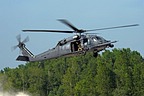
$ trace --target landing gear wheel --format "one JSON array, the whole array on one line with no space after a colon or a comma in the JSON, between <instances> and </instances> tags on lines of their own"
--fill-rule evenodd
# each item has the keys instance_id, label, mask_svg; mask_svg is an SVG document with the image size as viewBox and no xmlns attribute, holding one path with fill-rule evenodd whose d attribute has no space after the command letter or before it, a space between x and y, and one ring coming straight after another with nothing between
<instances>
[{"instance_id":1,"label":"landing gear wheel","mask_svg":"<svg viewBox=\"0 0 144 96\"><path fill-rule=\"evenodd\" d=\"M115 46L112 44L110 44L109 47L113 48Z\"/></svg>"},{"instance_id":2,"label":"landing gear wheel","mask_svg":"<svg viewBox=\"0 0 144 96\"><path fill-rule=\"evenodd\" d=\"M86 51L83 51L83 55L85 56L86 55Z\"/></svg>"}]
</instances>

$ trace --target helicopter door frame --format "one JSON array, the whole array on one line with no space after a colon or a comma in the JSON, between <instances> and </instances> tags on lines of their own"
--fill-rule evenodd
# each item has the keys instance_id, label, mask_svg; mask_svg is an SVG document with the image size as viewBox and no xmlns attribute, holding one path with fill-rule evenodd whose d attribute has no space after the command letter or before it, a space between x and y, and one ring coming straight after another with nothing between
<instances>
[{"instance_id":1,"label":"helicopter door frame","mask_svg":"<svg viewBox=\"0 0 144 96\"><path fill-rule=\"evenodd\" d=\"M70 43L71 48L71 52L83 51L82 50L82 48L80 40L76 41Z\"/></svg>"}]
</instances>

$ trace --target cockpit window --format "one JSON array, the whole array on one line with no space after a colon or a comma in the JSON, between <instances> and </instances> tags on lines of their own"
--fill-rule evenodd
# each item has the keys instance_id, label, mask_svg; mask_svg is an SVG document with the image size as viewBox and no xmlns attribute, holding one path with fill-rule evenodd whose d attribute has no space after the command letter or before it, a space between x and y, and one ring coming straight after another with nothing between
<instances>
[{"instance_id":1,"label":"cockpit window","mask_svg":"<svg viewBox=\"0 0 144 96\"><path fill-rule=\"evenodd\" d=\"M93 35L92 39L95 43L97 40L98 39L94 36Z\"/></svg>"},{"instance_id":2,"label":"cockpit window","mask_svg":"<svg viewBox=\"0 0 144 96\"><path fill-rule=\"evenodd\" d=\"M92 38L94 39L92 40L96 42L97 41L96 38Z\"/></svg>"},{"instance_id":3,"label":"cockpit window","mask_svg":"<svg viewBox=\"0 0 144 96\"><path fill-rule=\"evenodd\" d=\"M101 40L101 38L97 36L96 35L97 40Z\"/></svg>"}]
</instances>

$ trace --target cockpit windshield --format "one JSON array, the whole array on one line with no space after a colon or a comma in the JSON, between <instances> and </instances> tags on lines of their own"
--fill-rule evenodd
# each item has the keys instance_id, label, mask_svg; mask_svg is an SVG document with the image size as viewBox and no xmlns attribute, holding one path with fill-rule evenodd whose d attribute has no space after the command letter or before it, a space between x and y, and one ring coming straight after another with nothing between
<instances>
[{"instance_id":1,"label":"cockpit windshield","mask_svg":"<svg viewBox=\"0 0 144 96\"><path fill-rule=\"evenodd\" d=\"M101 38L97 36L92 36L91 39L95 42L99 41L100 39L101 41Z\"/></svg>"},{"instance_id":2,"label":"cockpit windshield","mask_svg":"<svg viewBox=\"0 0 144 96\"><path fill-rule=\"evenodd\" d=\"M96 36L94 37L98 40L101 40L102 38L98 36Z\"/></svg>"},{"instance_id":3,"label":"cockpit windshield","mask_svg":"<svg viewBox=\"0 0 144 96\"><path fill-rule=\"evenodd\" d=\"M92 35L91 38L91 39L93 42L97 42L99 43L102 42L100 43L107 41L105 39L101 37L96 35Z\"/></svg>"}]
</instances>

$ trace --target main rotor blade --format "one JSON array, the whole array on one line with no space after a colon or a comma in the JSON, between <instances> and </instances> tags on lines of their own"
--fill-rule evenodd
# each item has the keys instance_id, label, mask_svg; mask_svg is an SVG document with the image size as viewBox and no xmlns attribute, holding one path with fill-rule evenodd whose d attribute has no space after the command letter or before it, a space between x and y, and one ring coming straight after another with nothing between
<instances>
[{"instance_id":1,"label":"main rotor blade","mask_svg":"<svg viewBox=\"0 0 144 96\"><path fill-rule=\"evenodd\" d=\"M21 35L20 34L16 36L18 42L21 42Z\"/></svg>"},{"instance_id":2,"label":"main rotor blade","mask_svg":"<svg viewBox=\"0 0 144 96\"><path fill-rule=\"evenodd\" d=\"M134 24L132 25L127 25L121 26L111 27L105 28L95 29L89 30L85 30L86 32L91 31L98 31L103 30L114 29L119 28L130 27L139 26L139 24Z\"/></svg>"},{"instance_id":3,"label":"main rotor blade","mask_svg":"<svg viewBox=\"0 0 144 96\"><path fill-rule=\"evenodd\" d=\"M29 32L27 31L32 32L53 32L66 33L74 33L74 31L68 31L56 30L21 30L24 32Z\"/></svg>"},{"instance_id":4,"label":"main rotor blade","mask_svg":"<svg viewBox=\"0 0 144 96\"><path fill-rule=\"evenodd\" d=\"M24 43L25 43L29 41L29 37L28 36L21 42Z\"/></svg>"},{"instance_id":5,"label":"main rotor blade","mask_svg":"<svg viewBox=\"0 0 144 96\"><path fill-rule=\"evenodd\" d=\"M71 28L75 31L78 32L80 30L78 29L68 21L64 19L58 19L58 21L59 21Z\"/></svg>"}]
</instances>

